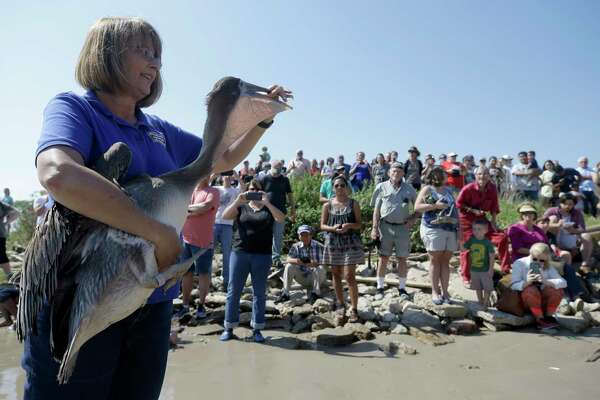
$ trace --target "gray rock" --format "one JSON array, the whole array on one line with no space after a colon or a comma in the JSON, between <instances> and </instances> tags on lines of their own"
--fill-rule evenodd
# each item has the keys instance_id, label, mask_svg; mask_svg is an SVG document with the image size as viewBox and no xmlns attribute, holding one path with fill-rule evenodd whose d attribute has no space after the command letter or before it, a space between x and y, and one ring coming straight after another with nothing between
<instances>
[{"instance_id":1,"label":"gray rock","mask_svg":"<svg viewBox=\"0 0 600 400\"><path fill-rule=\"evenodd\" d=\"M515 327L520 327L529 325L535 322L535 320L533 316L529 314L526 314L522 317L500 311L489 307L487 311L483 310L478 310L473 314L476 316L483 319L483 320L496 325L507 325Z\"/></svg>"},{"instance_id":2,"label":"gray rock","mask_svg":"<svg viewBox=\"0 0 600 400\"><path fill-rule=\"evenodd\" d=\"M392 324L390 332L392 334L407 334L409 333L408 328L400 323L396 323L398 324Z\"/></svg>"},{"instance_id":3,"label":"gray rock","mask_svg":"<svg viewBox=\"0 0 600 400\"><path fill-rule=\"evenodd\" d=\"M495 332L506 331L511 330L514 328L508 325L496 324L495 324L485 321L483 321L483 326L490 331Z\"/></svg>"},{"instance_id":4,"label":"gray rock","mask_svg":"<svg viewBox=\"0 0 600 400\"><path fill-rule=\"evenodd\" d=\"M358 290L360 295L375 295L377 291L376 288L376 287L363 284L359 284L358 286Z\"/></svg>"},{"instance_id":5,"label":"gray rock","mask_svg":"<svg viewBox=\"0 0 600 400\"><path fill-rule=\"evenodd\" d=\"M326 299L321 298L316 300L312 306L312 308L313 312L318 313L324 313L328 312L332 310L333 306L332 302L326 300Z\"/></svg>"},{"instance_id":6,"label":"gray rock","mask_svg":"<svg viewBox=\"0 0 600 400\"><path fill-rule=\"evenodd\" d=\"M304 316L312 314L313 310L312 305L308 303L307 303L300 306L294 307L292 310L293 315L295 316L297 315Z\"/></svg>"},{"instance_id":7,"label":"gray rock","mask_svg":"<svg viewBox=\"0 0 600 400\"><path fill-rule=\"evenodd\" d=\"M595 326L600 326L600 311L592 311L594 312L589 312L590 320L591 324Z\"/></svg>"},{"instance_id":8,"label":"gray rock","mask_svg":"<svg viewBox=\"0 0 600 400\"><path fill-rule=\"evenodd\" d=\"M240 300L240 310L244 312L248 312L252 311L252 301L246 300Z\"/></svg>"},{"instance_id":9,"label":"gray rock","mask_svg":"<svg viewBox=\"0 0 600 400\"><path fill-rule=\"evenodd\" d=\"M556 319L558 323L561 327L566 329L574 333L578 333L582 332L589 327L590 323L588 319L584 318L582 314L578 313L577 315L573 316L556 315Z\"/></svg>"},{"instance_id":10,"label":"gray rock","mask_svg":"<svg viewBox=\"0 0 600 400\"><path fill-rule=\"evenodd\" d=\"M191 300L196 299L199 297L200 293L199 289L195 288L191 291L190 296Z\"/></svg>"},{"instance_id":11,"label":"gray rock","mask_svg":"<svg viewBox=\"0 0 600 400\"><path fill-rule=\"evenodd\" d=\"M327 313L325 313L314 315L312 315L308 318L312 324L312 330L320 330L328 328L333 328L335 325L335 315L332 311Z\"/></svg>"},{"instance_id":12,"label":"gray rock","mask_svg":"<svg viewBox=\"0 0 600 400\"><path fill-rule=\"evenodd\" d=\"M241 301L247 301L251 302L253 298L253 294L251 293L243 293L241 296Z\"/></svg>"},{"instance_id":13,"label":"gray rock","mask_svg":"<svg viewBox=\"0 0 600 400\"><path fill-rule=\"evenodd\" d=\"M406 355L416 355L418 350L402 342L393 341L386 344L382 344L378 346L379 350L383 352L388 356L393 356L399 352Z\"/></svg>"},{"instance_id":14,"label":"gray rock","mask_svg":"<svg viewBox=\"0 0 600 400\"><path fill-rule=\"evenodd\" d=\"M403 302L397 297L386 297L383 301L380 307L382 311L386 311L390 312L394 314L398 314L402 313L402 308Z\"/></svg>"},{"instance_id":15,"label":"gray rock","mask_svg":"<svg viewBox=\"0 0 600 400\"><path fill-rule=\"evenodd\" d=\"M370 329L364 325L359 323L348 323L343 327L352 331L358 340L370 340L374 338L374 336Z\"/></svg>"},{"instance_id":16,"label":"gray rock","mask_svg":"<svg viewBox=\"0 0 600 400\"><path fill-rule=\"evenodd\" d=\"M355 340L355 335L351 330L343 328L329 328L313 333L313 337L315 338L318 345L328 347L346 346L352 344Z\"/></svg>"},{"instance_id":17,"label":"gray rock","mask_svg":"<svg viewBox=\"0 0 600 400\"><path fill-rule=\"evenodd\" d=\"M398 351L406 355L415 355L418 353L416 349L411 346L404 343L405 342L400 342L398 345Z\"/></svg>"},{"instance_id":18,"label":"gray rock","mask_svg":"<svg viewBox=\"0 0 600 400\"><path fill-rule=\"evenodd\" d=\"M216 307L220 306L225 305L227 301L226 294L217 292L218 293L209 293L206 298L205 303L207 306L212 307Z\"/></svg>"},{"instance_id":19,"label":"gray rock","mask_svg":"<svg viewBox=\"0 0 600 400\"><path fill-rule=\"evenodd\" d=\"M366 321L368 322L365 322L364 326L368 328L369 330L373 332L377 332L380 331L380 327L375 323L371 321Z\"/></svg>"},{"instance_id":20,"label":"gray rock","mask_svg":"<svg viewBox=\"0 0 600 400\"><path fill-rule=\"evenodd\" d=\"M297 334L303 332L309 331L311 327L311 323L309 319L302 319L293 325L291 332Z\"/></svg>"},{"instance_id":21,"label":"gray rock","mask_svg":"<svg viewBox=\"0 0 600 400\"><path fill-rule=\"evenodd\" d=\"M265 329L274 330L279 330L277 329L285 330L287 330L286 331L291 329L291 324L290 320L286 318L287 319L276 318L278 319L267 319L266 323L265 324Z\"/></svg>"},{"instance_id":22,"label":"gray rock","mask_svg":"<svg viewBox=\"0 0 600 400\"><path fill-rule=\"evenodd\" d=\"M249 324L251 320L252 314L251 312L241 312L239 316L239 324L242 325L247 325Z\"/></svg>"},{"instance_id":23,"label":"gray rock","mask_svg":"<svg viewBox=\"0 0 600 400\"><path fill-rule=\"evenodd\" d=\"M457 302L453 304L449 304L435 305L432 301L430 295L420 292L416 292L413 297L413 301L416 305L420 307L428 310L443 318L464 318L467 314L467 309L464 305Z\"/></svg>"},{"instance_id":24,"label":"gray rock","mask_svg":"<svg viewBox=\"0 0 600 400\"><path fill-rule=\"evenodd\" d=\"M381 321L390 323L394 322L398 322L398 320L399 320L397 315L388 311L387 311L380 314L379 313L379 318Z\"/></svg>"},{"instance_id":25,"label":"gray rock","mask_svg":"<svg viewBox=\"0 0 600 400\"><path fill-rule=\"evenodd\" d=\"M436 332L435 332L433 328L427 327L421 328L409 327L409 334L415 337L418 341L435 346L439 346L455 342L454 339L450 336Z\"/></svg>"},{"instance_id":26,"label":"gray rock","mask_svg":"<svg viewBox=\"0 0 600 400\"><path fill-rule=\"evenodd\" d=\"M207 324L209 325L204 325L194 328L195 335L202 336L212 335L216 335L222 333L224 329L223 326L216 324Z\"/></svg>"},{"instance_id":27,"label":"gray rock","mask_svg":"<svg viewBox=\"0 0 600 400\"><path fill-rule=\"evenodd\" d=\"M266 305L265 312L268 314L279 314L279 310L278 310L274 301L272 300L268 300L266 301Z\"/></svg>"},{"instance_id":28,"label":"gray rock","mask_svg":"<svg viewBox=\"0 0 600 400\"><path fill-rule=\"evenodd\" d=\"M406 309L402 315L401 323L409 327L431 327L437 329L441 329L441 326L439 318L428 313L428 312L422 310Z\"/></svg>"},{"instance_id":29,"label":"gray rock","mask_svg":"<svg viewBox=\"0 0 600 400\"><path fill-rule=\"evenodd\" d=\"M584 306L583 310L587 312L592 312L599 311L600 309L600 303L585 303Z\"/></svg>"},{"instance_id":30,"label":"gray rock","mask_svg":"<svg viewBox=\"0 0 600 400\"><path fill-rule=\"evenodd\" d=\"M459 320L455 320L450 323L447 327L447 333L451 334L458 335L472 334L478 332L479 329L477 325L474 321L467 319L461 319Z\"/></svg>"},{"instance_id":31,"label":"gray rock","mask_svg":"<svg viewBox=\"0 0 600 400\"><path fill-rule=\"evenodd\" d=\"M304 340L294 337L280 337L272 339L267 339L267 342L271 345L285 349L290 350L309 350L314 348L314 344L312 342Z\"/></svg>"}]
</instances>

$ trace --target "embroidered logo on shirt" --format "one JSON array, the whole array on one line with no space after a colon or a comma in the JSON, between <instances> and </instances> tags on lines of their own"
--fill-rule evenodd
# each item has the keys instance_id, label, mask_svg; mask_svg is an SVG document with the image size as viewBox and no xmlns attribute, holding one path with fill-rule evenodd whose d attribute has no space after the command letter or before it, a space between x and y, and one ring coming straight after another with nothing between
<instances>
[{"instance_id":1,"label":"embroidered logo on shirt","mask_svg":"<svg viewBox=\"0 0 600 400\"><path fill-rule=\"evenodd\" d=\"M149 131L148 134L151 140L162 145L166 147L166 138L164 134L160 132L156 131Z\"/></svg>"}]
</instances>

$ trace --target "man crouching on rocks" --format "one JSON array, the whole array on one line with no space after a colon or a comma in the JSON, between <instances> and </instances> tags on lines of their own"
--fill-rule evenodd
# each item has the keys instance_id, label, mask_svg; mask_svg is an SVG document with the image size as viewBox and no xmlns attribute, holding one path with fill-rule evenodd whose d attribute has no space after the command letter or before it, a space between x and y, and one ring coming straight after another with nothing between
<instances>
[{"instance_id":1,"label":"man crouching on rocks","mask_svg":"<svg viewBox=\"0 0 600 400\"><path fill-rule=\"evenodd\" d=\"M307 289L307 296L310 303L314 303L321 294L320 286L326 281L326 271L320 264L322 260L323 248L322 244L317 241L312 239L312 230L310 226L306 225L301 225L297 231L300 241L292 245L288 253L287 263L284 272L284 286L281 294L277 300L279 302L290 300L289 293L290 288L294 280L295 280Z\"/></svg>"},{"instance_id":2,"label":"man crouching on rocks","mask_svg":"<svg viewBox=\"0 0 600 400\"><path fill-rule=\"evenodd\" d=\"M402 163L396 162L391 165L389 172L390 180L377 184L371 199L371 205L374 209L373 216L373 225L371 236L373 240L380 240L379 252L380 260L377 270L377 293L376 298L381 299L384 294L384 281L388 262L394 248L397 258L398 266L399 292L400 296L409 297L405 289L407 273L407 258L410 252L410 229L415 220L414 215L410 215L410 203L414 204L417 194L412 186L403 181L404 171Z\"/></svg>"}]
</instances>

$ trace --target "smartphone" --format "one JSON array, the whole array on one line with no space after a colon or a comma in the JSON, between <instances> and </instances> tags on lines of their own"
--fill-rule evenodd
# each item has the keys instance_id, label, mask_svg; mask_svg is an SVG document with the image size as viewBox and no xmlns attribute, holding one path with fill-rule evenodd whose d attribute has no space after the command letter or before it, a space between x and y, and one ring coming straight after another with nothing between
<instances>
[{"instance_id":1,"label":"smartphone","mask_svg":"<svg viewBox=\"0 0 600 400\"><path fill-rule=\"evenodd\" d=\"M245 195L246 200L250 201L254 201L261 200L262 198L262 194L259 192L253 191L249 191L251 192L247 192Z\"/></svg>"},{"instance_id":2,"label":"smartphone","mask_svg":"<svg viewBox=\"0 0 600 400\"><path fill-rule=\"evenodd\" d=\"M540 274L540 265L538 262L532 261L531 260L529 268L532 273L536 274Z\"/></svg>"},{"instance_id":3,"label":"smartphone","mask_svg":"<svg viewBox=\"0 0 600 400\"><path fill-rule=\"evenodd\" d=\"M221 173L221 176L231 176L235 173L234 172L233 170L228 170L230 171L225 171Z\"/></svg>"}]
</instances>

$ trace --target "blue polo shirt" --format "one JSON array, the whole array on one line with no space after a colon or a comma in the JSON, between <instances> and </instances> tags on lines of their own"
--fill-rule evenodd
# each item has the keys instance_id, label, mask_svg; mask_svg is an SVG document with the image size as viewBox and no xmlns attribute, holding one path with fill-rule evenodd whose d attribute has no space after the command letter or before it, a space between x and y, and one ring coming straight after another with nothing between
<instances>
[{"instance_id":1,"label":"blue polo shirt","mask_svg":"<svg viewBox=\"0 0 600 400\"><path fill-rule=\"evenodd\" d=\"M113 114L97 97L93 91L89 91L82 96L72 92L62 93L53 98L45 108L41 135L36 152L36 160L38 154L49 147L58 145L70 147L80 153L86 166L90 166L97 158L104 154L112 144L120 141L127 144L132 153L132 160L125 179L132 178L142 174L157 176L184 166L193 161L198 155L202 146L202 139L171 124L155 116L146 114L140 110L136 110L137 124L132 124ZM149 298L148 303L155 303L174 299L179 294L179 285L176 285L165 293L162 288L157 289Z\"/></svg>"}]
</instances>

